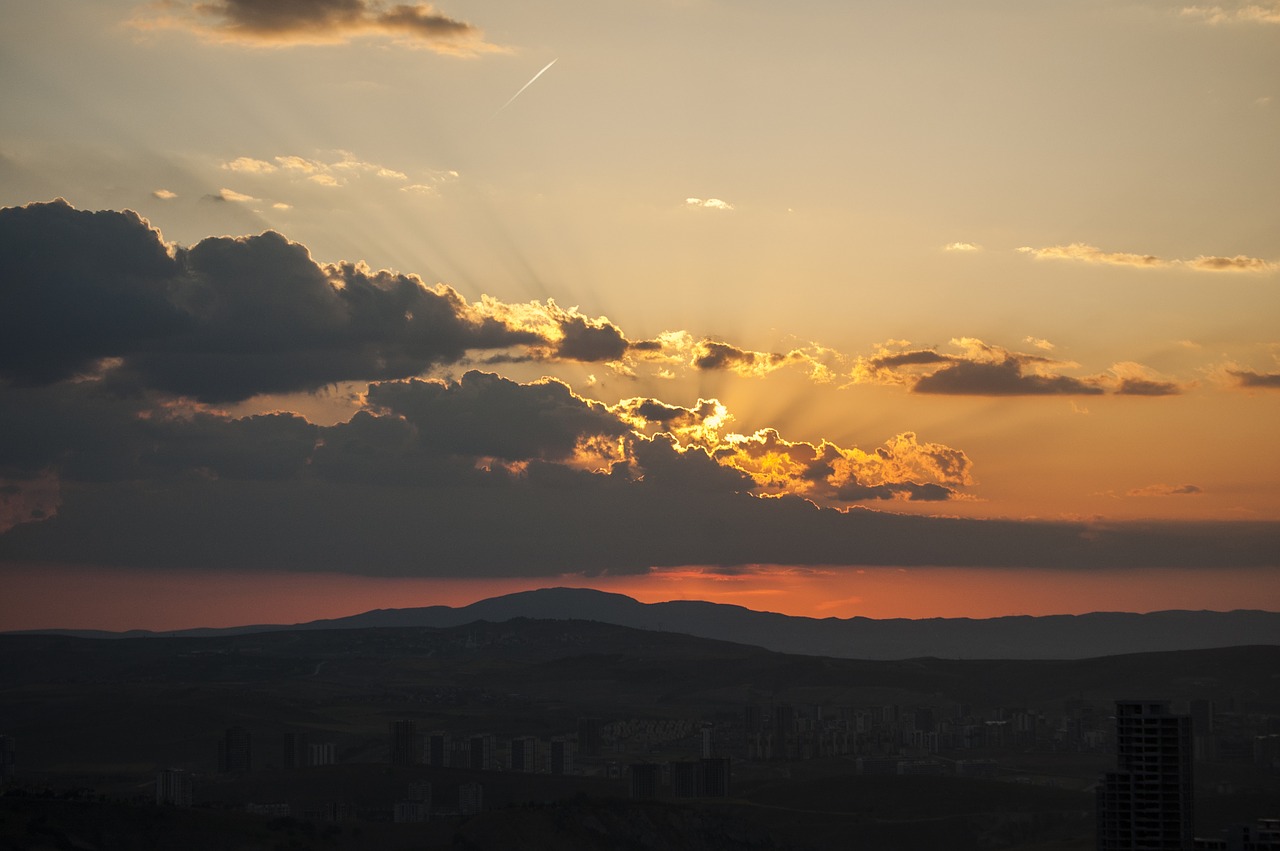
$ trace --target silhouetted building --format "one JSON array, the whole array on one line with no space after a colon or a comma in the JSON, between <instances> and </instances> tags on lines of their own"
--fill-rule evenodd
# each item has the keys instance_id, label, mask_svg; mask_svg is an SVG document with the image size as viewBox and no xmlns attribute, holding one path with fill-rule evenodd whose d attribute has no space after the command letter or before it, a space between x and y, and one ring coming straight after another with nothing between
<instances>
[{"instance_id":1,"label":"silhouetted building","mask_svg":"<svg viewBox=\"0 0 1280 851\"><path fill-rule=\"evenodd\" d=\"M404 766L418 764L420 755L416 722L412 720L403 719L389 722L391 764L397 766Z\"/></svg>"},{"instance_id":2,"label":"silhouetted building","mask_svg":"<svg viewBox=\"0 0 1280 851\"><path fill-rule=\"evenodd\" d=\"M159 770L156 775L155 802L159 805L168 805L185 808L192 806L192 787L190 775L183 770L169 768Z\"/></svg>"},{"instance_id":3,"label":"silhouetted building","mask_svg":"<svg viewBox=\"0 0 1280 851\"><path fill-rule=\"evenodd\" d=\"M218 769L220 773L229 774L241 774L250 772L252 768L251 736L248 730L242 727L236 726L227 729L224 734L223 739L219 742Z\"/></svg>"},{"instance_id":4,"label":"silhouetted building","mask_svg":"<svg viewBox=\"0 0 1280 851\"><path fill-rule=\"evenodd\" d=\"M700 763L690 761L674 761L668 764L670 795L677 798L691 798L699 796Z\"/></svg>"},{"instance_id":5,"label":"silhouetted building","mask_svg":"<svg viewBox=\"0 0 1280 851\"><path fill-rule=\"evenodd\" d=\"M281 766L285 769L294 769L303 767L308 764L308 749L307 734L300 732L289 732L284 734L283 741Z\"/></svg>"},{"instance_id":6,"label":"silhouetted building","mask_svg":"<svg viewBox=\"0 0 1280 851\"><path fill-rule=\"evenodd\" d=\"M1116 701L1116 746L1117 770L1106 774L1097 792L1097 848L1101 851L1188 851L1193 848L1192 717L1171 714L1168 701Z\"/></svg>"},{"instance_id":7,"label":"silhouetted building","mask_svg":"<svg viewBox=\"0 0 1280 851\"><path fill-rule=\"evenodd\" d=\"M459 813L465 815L474 815L483 811L483 786L479 783L472 782L461 784L459 788Z\"/></svg>"},{"instance_id":8,"label":"silhouetted building","mask_svg":"<svg viewBox=\"0 0 1280 851\"><path fill-rule=\"evenodd\" d=\"M601 749L601 723L599 718L579 718L577 724L577 752L580 756L589 757L599 756Z\"/></svg>"},{"instance_id":9,"label":"silhouetted building","mask_svg":"<svg viewBox=\"0 0 1280 851\"><path fill-rule=\"evenodd\" d=\"M704 723L701 729L701 757L708 758L715 756L714 728L710 723Z\"/></svg>"},{"instance_id":10,"label":"silhouetted building","mask_svg":"<svg viewBox=\"0 0 1280 851\"><path fill-rule=\"evenodd\" d=\"M472 736L469 741L469 765L471 769L487 771L494 769L494 737L490 735Z\"/></svg>"},{"instance_id":11,"label":"silhouetted building","mask_svg":"<svg viewBox=\"0 0 1280 851\"><path fill-rule=\"evenodd\" d=\"M658 799L661 774L661 766L653 763L638 763L629 765L630 798L635 799Z\"/></svg>"},{"instance_id":12,"label":"silhouetted building","mask_svg":"<svg viewBox=\"0 0 1280 851\"><path fill-rule=\"evenodd\" d=\"M429 765L436 767L448 767L451 763L452 740L449 734L437 731L428 735L426 745L426 760Z\"/></svg>"},{"instance_id":13,"label":"silhouetted building","mask_svg":"<svg viewBox=\"0 0 1280 851\"><path fill-rule=\"evenodd\" d=\"M324 742L322 743L310 743L307 747L306 766L323 766L336 764L336 744L332 742Z\"/></svg>"},{"instance_id":14,"label":"silhouetted building","mask_svg":"<svg viewBox=\"0 0 1280 851\"><path fill-rule=\"evenodd\" d=\"M764 717L762 707L756 704L745 705L743 717L745 733L749 736L753 734L759 733L764 730Z\"/></svg>"},{"instance_id":15,"label":"silhouetted building","mask_svg":"<svg viewBox=\"0 0 1280 851\"><path fill-rule=\"evenodd\" d=\"M574 773L574 753L572 740L562 737L555 737L550 744L550 774L567 775Z\"/></svg>"},{"instance_id":16,"label":"silhouetted building","mask_svg":"<svg viewBox=\"0 0 1280 851\"><path fill-rule=\"evenodd\" d=\"M795 716L793 707L788 704L781 704L774 707L771 719L772 745L771 757L776 760L784 760L790 757L790 744L795 728Z\"/></svg>"},{"instance_id":17,"label":"silhouetted building","mask_svg":"<svg viewBox=\"0 0 1280 851\"><path fill-rule=\"evenodd\" d=\"M13 779L16 773L16 738L6 735L0 735L0 783L4 783Z\"/></svg>"},{"instance_id":18,"label":"silhouetted building","mask_svg":"<svg viewBox=\"0 0 1280 851\"><path fill-rule=\"evenodd\" d=\"M700 765L701 774L699 787L699 794L703 797L728 797L730 793L730 759L725 757L703 758Z\"/></svg>"},{"instance_id":19,"label":"silhouetted building","mask_svg":"<svg viewBox=\"0 0 1280 851\"><path fill-rule=\"evenodd\" d=\"M422 781L409 784L408 795L403 799L395 802L393 809L393 821L397 823L417 823L429 821L431 815L432 787L431 782Z\"/></svg>"},{"instance_id":20,"label":"silhouetted building","mask_svg":"<svg viewBox=\"0 0 1280 851\"><path fill-rule=\"evenodd\" d=\"M513 739L511 744L510 767L512 771L531 773L537 771L537 739L533 737L518 737Z\"/></svg>"}]
</instances>

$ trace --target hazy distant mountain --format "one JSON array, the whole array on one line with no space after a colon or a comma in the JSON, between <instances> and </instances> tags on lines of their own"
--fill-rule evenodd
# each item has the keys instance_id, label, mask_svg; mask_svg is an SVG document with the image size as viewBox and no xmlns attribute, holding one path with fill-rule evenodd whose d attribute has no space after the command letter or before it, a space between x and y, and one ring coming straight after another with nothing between
<instances>
[{"instance_id":1,"label":"hazy distant mountain","mask_svg":"<svg viewBox=\"0 0 1280 851\"><path fill-rule=\"evenodd\" d=\"M1144 652L1280 644L1280 613L1257 611L1168 611L1145 614L1103 613L1033 617L900 619L838 618L817 619L754 611L735 605L688 601L645 604L623 595L586 589L552 588L491 598L460 608L444 606L375 610L348 617L289 626L269 625L176 631L164 634L194 636L285 630L423 626L450 627L480 621L500 622L520 618L596 621L642 629L671 632L765 647L774 651L845 658L896 659L927 657L966 659L1071 659ZM65 631L70 634L103 636L107 634ZM140 636L151 633L134 631L120 635Z\"/></svg>"}]
</instances>

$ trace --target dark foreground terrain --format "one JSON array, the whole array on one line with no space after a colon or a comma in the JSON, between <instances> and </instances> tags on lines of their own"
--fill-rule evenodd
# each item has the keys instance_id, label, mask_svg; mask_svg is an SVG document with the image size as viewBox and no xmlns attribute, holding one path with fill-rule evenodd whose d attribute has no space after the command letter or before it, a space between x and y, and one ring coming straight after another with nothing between
<instances>
[{"instance_id":1,"label":"dark foreground terrain","mask_svg":"<svg viewBox=\"0 0 1280 851\"><path fill-rule=\"evenodd\" d=\"M1117 698L1166 698L1198 719L1197 831L1208 836L1228 823L1275 815L1280 792L1274 743L1280 731L1280 646L1256 646L1059 661L853 660L779 654L748 646L579 621L517 620L455 627L283 631L231 636L102 640L42 635L0 635L0 732L13 742L13 770L0 801L0 849L159 849L704 848L1013 849L1063 851L1093 847L1093 783L1112 765L1109 712ZM191 806L156 805L157 770L176 768L190 785ZM231 729L241 730L248 765L219 754ZM397 754L388 725L402 721L401 751ZM703 778L724 768L724 789ZM519 760L515 740L533 740ZM647 769L653 786L634 782ZM419 800L411 816L402 802Z\"/></svg>"}]
</instances>

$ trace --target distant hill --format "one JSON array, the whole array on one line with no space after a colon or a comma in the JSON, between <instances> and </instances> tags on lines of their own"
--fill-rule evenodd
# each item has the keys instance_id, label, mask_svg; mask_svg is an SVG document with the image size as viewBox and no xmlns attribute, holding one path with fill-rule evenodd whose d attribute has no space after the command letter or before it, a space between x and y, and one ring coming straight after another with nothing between
<instances>
[{"instance_id":1,"label":"distant hill","mask_svg":"<svg viewBox=\"0 0 1280 851\"><path fill-rule=\"evenodd\" d=\"M664 631L764 647L777 652L841 658L884 660L930 657L960 659L1078 659L1125 654L1254 645L1280 645L1280 613L1249 610L1225 612L1201 611L1168 611L1143 614L1104 612L1079 615L1017 616L982 619L957 618L907 619L832 618L818 619L754 611L740 606L696 601L643 604L627 596L588 589L552 588L500 596L457 608L445 606L375 610L347 617L290 625L258 625L220 629L199 629L157 633L142 632L54 631L83 637L208 636L287 630L348 629L391 627L454 627L478 621L503 622L517 618L592 621L654 631Z\"/></svg>"}]
</instances>

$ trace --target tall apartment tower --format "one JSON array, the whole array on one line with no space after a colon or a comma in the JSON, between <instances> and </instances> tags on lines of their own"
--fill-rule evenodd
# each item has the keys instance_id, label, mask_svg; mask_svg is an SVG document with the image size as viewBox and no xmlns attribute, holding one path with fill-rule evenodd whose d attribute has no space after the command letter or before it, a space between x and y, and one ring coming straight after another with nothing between
<instances>
[{"instance_id":1,"label":"tall apartment tower","mask_svg":"<svg viewBox=\"0 0 1280 851\"><path fill-rule=\"evenodd\" d=\"M225 729L223 737L219 742L218 755L218 768L220 773L240 774L249 773L252 769L251 733L246 729L238 726Z\"/></svg>"},{"instance_id":2,"label":"tall apartment tower","mask_svg":"<svg viewBox=\"0 0 1280 851\"><path fill-rule=\"evenodd\" d=\"M391 764L395 766L401 766L418 764L421 760L421 753L415 720L403 719L389 722L388 729L390 742Z\"/></svg>"},{"instance_id":3,"label":"tall apartment tower","mask_svg":"<svg viewBox=\"0 0 1280 851\"><path fill-rule=\"evenodd\" d=\"M6 735L0 735L0 785L13 779L16 772L16 741L13 737Z\"/></svg>"},{"instance_id":4,"label":"tall apartment tower","mask_svg":"<svg viewBox=\"0 0 1280 851\"><path fill-rule=\"evenodd\" d=\"M1097 794L1097 848L1101 851L1190 851L1193 847L1193 744L1191 716L1172 714L1168 701L1128 700L1116 702L1117 771L1105 774Z\"/></svg>"}]
</instances>

